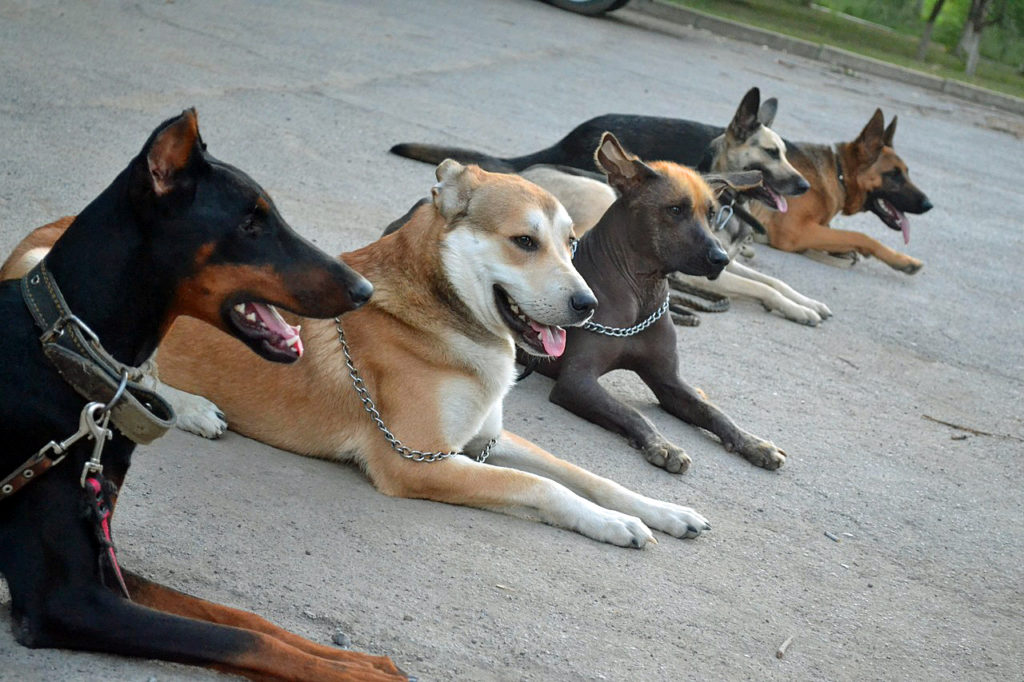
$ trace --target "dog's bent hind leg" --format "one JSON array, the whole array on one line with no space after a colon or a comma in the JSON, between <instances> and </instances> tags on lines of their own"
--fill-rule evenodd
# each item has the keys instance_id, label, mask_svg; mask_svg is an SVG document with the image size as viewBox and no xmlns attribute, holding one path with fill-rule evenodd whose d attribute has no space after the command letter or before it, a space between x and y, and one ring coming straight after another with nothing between
<instances>
[{"instance_id":1,"label":"dog's bent hind leg","mask_svg":"<svg viewBox=\"0 0 1024 682\"><path fill-rule=\"evenodd\" d=\"M267 634L162 612L125 599L101 586L64 587L47 598L42 613L35 616L32 638L27 645L78 649L152 658L205 666L255 679L351 682L394 682L407 679L404 675L384 672L368 664L330 660L311 655Z\"/></svg>"},{"instance_id":2,"label":"dog's bent hind leg","mask_svg":"<svg viewBox=\"0 0 1024 682\"><path fill-rule=\"evenodd\" d=\"M308 654L325 659L371 666L383 672L398 676L400 672L389 658L345 650L316 643L286 630L253 613L219 604L189 595L125 571L124 577L133 601L163 612L222 625L226 625L265 634Z\"/></svg>"}]
</instances>

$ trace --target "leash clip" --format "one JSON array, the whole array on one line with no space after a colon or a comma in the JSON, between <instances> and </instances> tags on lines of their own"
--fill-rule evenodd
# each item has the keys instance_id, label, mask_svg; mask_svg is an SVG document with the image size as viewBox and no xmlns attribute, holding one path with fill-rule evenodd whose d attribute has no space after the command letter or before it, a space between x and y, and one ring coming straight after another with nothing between
<instances>
[{"instance_id":1,"label":"leash clip","mask_svg":"<svg viewBox=\"0 0 1024 682\"><path fill-rule=\"evenodd\" d=\"M80 420L80 433L83 426L88 430L88 436L94 440L94 446L91 458L84 464L80 480L81 487L85 488L87 477L102 474L103 468L101 457L105 441L111 439L113 434L107 426L110 415L104 403L92 402L84 406ZM97 413L101 414L102 424L96 422Z\"/></svg>"},{"instance_id":2,"label":"leash clip","mask_svg":"<svg viewBox=\"0 0 1024 682\"><path fill-rule=\"evenodd\" d=\"M716 216L713 229L716 232L722 230L734 214L732 203L721 206Z\"/></svg>"}]
</instances>

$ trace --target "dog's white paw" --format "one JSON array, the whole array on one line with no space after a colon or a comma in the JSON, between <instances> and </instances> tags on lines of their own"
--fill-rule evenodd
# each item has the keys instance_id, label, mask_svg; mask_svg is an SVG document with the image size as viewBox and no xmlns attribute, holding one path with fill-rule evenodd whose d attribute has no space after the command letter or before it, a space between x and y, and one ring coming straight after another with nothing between
<instances>
[{"instance_id":1,"label":"dog's white paw","mask_svg":"<svg viewBox=\"0 0 1024 682\"><path fill-rule=\"evenodd\" d=\"M812 299L807 299L801 303L806 307L807 307L815 311L819 315L822 320L827 319L834 315L827 305L819 301Z\"/></svg>"},{"instance_id":2,"label":"dog's white paw","mask_svg":"<svg viewBox=\"0 0 1024 682\"><path fill-rule=\"evenodd\" d=\"M581 518L577 527L577 531L594 539L623 547L643 548L656 541L650 529L639 518L601 507L595 506L594 513L588 514Z\"/></svg>"},{"instance_id":3,"label":"dog's white paw","mask_svg":"<svg viewBox=\"0 0 1024 682\"><path fill-rule=\"evenodd\" d=\"M180 429L210 439L221 437L228 427L224 413L212 402L201 396L185 392L165 385L160 385L160 392L171 404L177 415L176 426Z\"/></svg>"},{"instance_id":4,"label":"dog's white paw","mask_svg":"<svg viewBox=\"0 0 1024 682\"><path fill-rule=\"evenodd\" d=\"M817 326L822 320L821 316L814 310L808 307L780 298L782 300L772 301L764 301L762 302L766 310L778 310L782 315L788 319L804 325L813 326Z\"/></svg>"},{"instance_id":5,"label":"dog's white paw","mask_svg":"<svg viewBox=\"0 0 1024 682\"><path fill-rule=\"evenodd\" d=\"M710 529L710 525L706 518L691 508L671 503L647 498L643 504L644 508L640 511L639 516L650 527L678 538L693 538Z\"/></svg>"}]
</instances>

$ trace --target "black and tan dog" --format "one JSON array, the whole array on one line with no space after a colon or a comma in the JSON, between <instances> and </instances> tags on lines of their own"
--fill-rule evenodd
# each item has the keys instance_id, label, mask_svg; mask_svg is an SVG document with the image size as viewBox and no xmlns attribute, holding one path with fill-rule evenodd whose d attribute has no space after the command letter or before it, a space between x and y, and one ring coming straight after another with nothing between
<instances>
[{"instance_id":1,"label":"black and tan dog","mask_svg":"<svg viewBox=\"0 0 1024 682\"><path fill-rule=\"evenodd\" d=\"M555 145L534 153L512 158L501 158L468 149L405 142L394 146L389 151L400 156L436 164L448 157L498 172L520 172L539 164L566 166L591 172L594 168L594 152L606 131L616 136L625 147L642 158L667 160L705 171L724 171L757 170L762 173L763 186L769 195L764 200L776 209L785 210L787 196L798 196L807 190L809 184L788 161L785 142L771 128L778 103L773 97L761 102L759 88L753 87L745 94L727 127L715 126L685 119L623 114L606 114L581 123Z\"/></svg>"},{"instance_id":2,"label":"black and tan dog","mask_svg":"<svg viewBox=\"0 0 1024 682\"><path fill-rule=\"evenodd\" d=\"M574 263L601 303L593 321L568 331L565 353L558 359L539 361L536 370L557 380L550 394L551 401L597 424L626 436L648 461L671 472L685 472L691 460L683 450L667 441L643 415L611 396L597 380L614 369L631 369L651 388L664 410L719 437L727 450L737 452L755 465L775 470L785 462L785 453L771 443L749 434L680 378L675 329L665 313L669 288L667 274L677 272L714 278L729 260L709 231L708 222L718 207L714 192L739 184L757 182L756 172L703 178L684 166L667 162L645 163L624 151L612 135L604 135L595 158L620 196L580 242Z\"/></svg>"},{"instance_id":3,"label":"black and tan dog","mask_svg":"<svg viewBox=\"0 0 1024 682\"><path fill-rule=\"evenodd\" d=\"M785 251L798 252L814 250L836 253L852 252L874 256L894 268L908 274L915 274L923 265L920 260L894 250L859 232L831 228L829 223L837 214L850 215L870 210L892 229L902 232L905 243L909 243L909 222L904 213L923 214L932 208L931 200L909 180L907 165L894 150L893 141L897 120L895 116L886 128L881 109L877 109L856 140L828 145L808 143L789 143L789 157L793 164L810 182L811 190L790 202L789 210L782 214L757 205L751 209L767 230L768 242L774 247Z\"/></svg>"},{"instance_id":4,"label":"black and tan dog","mask_svg":"<svg viewBox=\"0 0 1024 682\"><path fill-rule=\"evenodd\" d=\"M317 680L405 680L390 660L319 645L287 632L254 615L194 598L119 570L108 524L136 442L150 441L169 425L173 413L159 410L161 400L134 383L123 383L152 353L176 316L189 315L219 328L270 361L293 362L302 352L297 329L283 321L271 304L310 316L329 317L351 310L369 299L373 287L360 275L317 250L288 227L265 192L243 172L210 156L201 139L193 109L158 126L138 156L76 219L41 229L24 241L3 271L9 276L34 265L24 278L0 283L0 317L5 321L0 351L0 403L2 410L0 465L0 568L9 588L16 639L27 646L82 649L192 663L260 679ZM103 414L112 418L109 432Z\"/></svg>"}]
</instances>

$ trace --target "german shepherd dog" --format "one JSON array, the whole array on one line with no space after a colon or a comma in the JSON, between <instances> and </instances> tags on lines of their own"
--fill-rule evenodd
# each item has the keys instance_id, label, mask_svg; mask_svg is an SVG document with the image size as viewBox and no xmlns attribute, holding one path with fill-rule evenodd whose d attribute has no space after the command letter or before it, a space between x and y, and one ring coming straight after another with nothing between
<instances>
[{"instance_id":1,"label":"german shepherd dog","mask_svg":"<svg viewBox=\"0 0 1024 682\"><path fill-rule=\"evenodd\" d=\"M752 211L765 227L770 245L781 250L795 252L817 250L834 253L855 253L874 256L893 268L908 274L915 274L923 265L920 260L896 251L861 233L830 228L829 222L838 214L850 215L870 210L891 229L902 232L905 243L909 243L909 222L904 213L923 214L934 206L926 195L910 180L907 165L895 151L893 141L897 123L897 116L885 127L882 111L877 109L856 140L828 145L808 143L789 143L789 157L795 167L811 181L810 191L791 202L787 212L781 214L756 205Z\"/></svg>"},{"instance_id":2,"label":"german shepherd dog","mask_svg":"<svg viewBox=\"0 0 1024 682\"><path fill-rule=\"evenodd\" d=\"M661 159L689 166L704 171L732 171L755 170L761 171L769 205L779 210L786 210L786 196L797 196L807 191L808 183L788 161L785 143L770 127L777 110L777 102L773 97L760 103L760 90L754 86L745 94L730 124L725 128L683 119L621 114L606 114L580 124L555 145L534 153L512 158L499 158L473 150L415 143L403 143L393 146L390 151L401 156L435 164L447 158L476 164L487 170L510 173L519 172L538 164L572 167L588 171L594 171L594 152L606 131L615 135L625 147L642 158ZM716 160L716 169L711 166L712 158Z\"/></svg>"},{"instance_id":3,"label":"german shepherd dog","mask_svg":"<svg viewBox=\"0 0 1024 682\"><path fill-rule=\"evenodd\" d=\"M694 537L710 527L693 509L644 497L558 458L502 428L502 400L514 381L516 347L531 355L558 356L565 348L565 325L577 325L590 317L598 302L570 261L571 218L553 196L516 175L490 173L449 160L439 165L430 198L408 212L405 224L372 244L340 257L375 282L372 301L336 322L301 320L306 346L305 359L294 368L262 367L240 352L233 338L187 319L178 320L160 348L159 368L162 381L212 400L217 407L203 411L199 418L213 421L206 431L219 432L218 407L233 430L277 447L305 455L360 464L380 492L399 497L422 498L531 516L606 543L639 548L655 541L651 528L678 537Z\"/></svg>"},{"instance_id":4,"label":"german shepherd dog","mask_svg":"<svg viewBox=\"0 0 1024 682\"><path fill-rule=\"evenodd\" d=\"M258 679L383 681L406 679L390 660L319 645L285 631L252 614L197 599L119 569L108 524L135 445L158 436L174 417L168 410L145 439L134 428L148 423L141 415L163 401L126 379L150 356L176 316L189 315L234 341L231 352L287 364L302 355L297 330L284 322L270 304L315 317L331 317L356 308L371 296L371 284L350 268L331 259L296 234L278 213L269 196L245 173L212 157L201 140L194 109L160 125L125 170L74 219L42 229L25 240L3 271L9 275L33 268L22 280L0 282L0 316L4 321L0 359L3 449L0 464L0 532L0 568L9 588L16 640L27 646L81 649L191 663ZM110 430L99 416L105 411L114 421ZM133 402L148 395L151 403Z\"/></svg>"}]
</instances>

